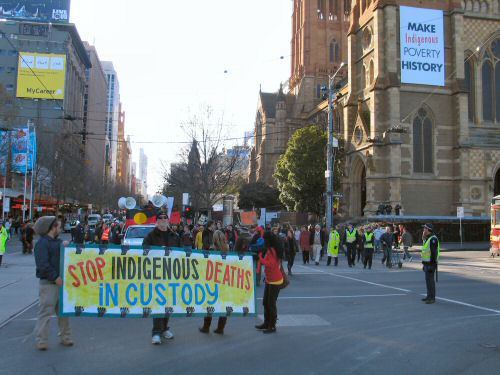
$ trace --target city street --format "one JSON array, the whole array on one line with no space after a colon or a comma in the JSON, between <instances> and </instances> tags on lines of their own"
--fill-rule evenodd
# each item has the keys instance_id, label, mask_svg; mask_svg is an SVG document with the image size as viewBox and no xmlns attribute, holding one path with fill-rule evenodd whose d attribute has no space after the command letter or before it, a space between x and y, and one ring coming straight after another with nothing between
<instances>
[{"instance_id":1,"label":"city street","mask_svg":"<svg viewBox=\"0 0 500 375\"><path fill-rule=\"evenodd\" d=\"M71 320L75 343L73 349L58 345L56 321L52 320L50 346L48 353L35 350L32 332L38 307L25 299L26 310L5 325L0 322L0 345L3 359L0 363L0 374L13 374L19 372L34 374L71 373L161 373L184 374L237 372L241 374L269 373L278 374L412 374L417 373L438 374L493 374L500 364L500 301L498 290L500 283L500 258L490 259L488 252L471 252L450 252L442 254L438 285L438 302L433 305L425 305L420 300L425 290L424 277L417 259L399 269L388 270L381 267L380 254L375 260L373 270L364 270L358 265L353 269L347 268L345 258L341 256L339 268L327 267L324 262L319 266L303 266L297 256L290 287L282 292L278 301L279 318L277 335L263 335L252 327L261 320L256 318L229 318L225 336L199 334L200 318L173 318L170 325L177 337L158 347L150 344L151 319L123 319L76 318ZM19 297L10 292L8 297L3 292L11 287L3 276L6 271L18 270L21 274L28 268L32 287L36 284L32 259L16 254L7 257L9 268L0 269L1 311L5 310ZM15 288L18 295L34 294L23 285ZM258 298L262 297L263 287L257 289Z\"/></svg>"}]
</instances>

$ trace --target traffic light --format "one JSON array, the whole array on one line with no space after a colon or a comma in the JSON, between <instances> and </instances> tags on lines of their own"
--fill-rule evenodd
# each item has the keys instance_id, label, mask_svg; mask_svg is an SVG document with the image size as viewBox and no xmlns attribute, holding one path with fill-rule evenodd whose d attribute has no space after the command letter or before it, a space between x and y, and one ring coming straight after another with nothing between
<instances>
[{"instance_id":1,"label":"traffic light","mask_svg":"<svg viewBox=\"0 0 500 375\"><path fill-rule=\"evenodd\" d=\"M192 211L192 207L190 206L185 206L184 209L183 216L186 218L192 218L193 213Z\"/></svg>"}]
</instances>

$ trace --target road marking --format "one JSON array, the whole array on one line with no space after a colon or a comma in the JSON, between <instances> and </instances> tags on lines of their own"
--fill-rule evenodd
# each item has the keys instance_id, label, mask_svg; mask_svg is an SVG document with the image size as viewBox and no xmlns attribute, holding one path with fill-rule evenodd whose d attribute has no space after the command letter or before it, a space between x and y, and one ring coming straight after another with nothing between
<instances>
[{"instance_id":1,"label":"road marking","mask_svg":"<svg viewBox=\"0 0 500 375\"><path fill-rule=\"evenodd\" d=\"M4 321L0 323L0 329L4 328L7 325L21 315L30 309L34 306L38 304L38 299L32 303L17 313L16 313L9 318Z\"/></svg>"},{"instance_id":2,"label":"road marking","mask_svg":"<svg viewBox=\"0 0 500 375\"><path fill-rule=\"evenodd\" d=\"M459 301L441 297L436 297L437 300L440 300L464 306L473 308L484 311L492 312L496 314L500 314L500 310L497 310L489 308L471 304ZM425 296L425 293L420 295Z\"/></svg>"},{"instance_id":3,"label":"road marking","mask_svg":"<svg viewBox=\"0 0 500 375\"><path fill-rule=\"evenodd\" d=\"M383 284L376 283L363 280L352 277L336 274L320 270L316 271L319 272L332 276L351 280L371 285L400 291L405 292L410 294L411 290L400 288L395 287Z\"/></svg>"},{"instance_id":4,"label":"road marking","mask_svg":"<svg viewBox=\"0 0 500 375\"><path fill-rule=\"evenodd\" d=\"M1 286L0 285L0 289L2 289L9 286L19 282L22 280L20 279L15 281L14 281Z\"/></svg>"},{"instance_id":5,"label":"road marking","mask_svg":"<svg viewBox=\"0 0 500 375\"><path fill-rule=\"evenodd\" d=\"M359 298L380 297L405 296L408 294L404 294L400 293L401 294L388 294L366 295L357 295L335 296L293 296L279 297L279 300L284 300L305 299L331 299L352 298ZM261 300L264 298L259 298L257 299Z\"/></svg>"}]
</instances>

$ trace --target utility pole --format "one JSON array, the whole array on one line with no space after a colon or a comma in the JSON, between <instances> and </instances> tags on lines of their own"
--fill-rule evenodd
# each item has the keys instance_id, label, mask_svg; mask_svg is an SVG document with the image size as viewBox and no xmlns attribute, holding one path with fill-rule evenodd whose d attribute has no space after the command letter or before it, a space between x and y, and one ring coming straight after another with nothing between
<instances>
[{"instance_id":1,"label":"utility pole","mask_svg":"<svg viewBox=\"0 0 500 375\"><path fill-rule=\"evenodd\" d=\"M327 186L326 199L326 205L327 209L326 216L326 222L328 233L329 233L333 225L333 213L334 191L334 185L335 157L338 146L338 139L334 137L334 112L335 90L335 79L340 70L346 65L343 61L337 71L331 76L329 76L328 89L327 87L328 95L328 135L327 158L327 170L325 174Z\"/></svg>"}]
</instances>

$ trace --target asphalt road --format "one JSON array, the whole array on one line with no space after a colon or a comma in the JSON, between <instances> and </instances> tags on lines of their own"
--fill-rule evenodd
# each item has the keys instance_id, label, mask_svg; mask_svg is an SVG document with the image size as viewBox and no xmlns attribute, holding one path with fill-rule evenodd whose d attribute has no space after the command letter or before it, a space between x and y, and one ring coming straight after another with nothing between
<instances>
[{"instance_id":1,"label":"asphalt road","mask_svg":"<svg viewBox=\"0 0 500 375\"><path fill-rule=\"evenodd\" d=\"M257 318L229 318L225 336L199 334L197 328L201 323L201 318L175 318L170 322L176 337L160 346L152 346L150 342L151 320L80 318L71 319L76 346L68 348L58 345L56 321L52 319L50 349L46 352L35 351L32 331L35 325L36 307L31 308L0 330L0 374L28 373L33 374L113 374L117 373L152 374L231 374L490 374L497 373L500 365L500 258L490 259L486 252L442 253L438 287L438 303L427 306L420 301L425 290L424 277L418 261L404 265L402 270L382 268L378 257L373 270L349 269L343 257L338 267L296 265L290 287L281 293L278 305L280 321L277 334L263 335L252 327L261 321ZM260 298L264 290L259 288L257 292Z\"/></svg>"}]
</instances>

